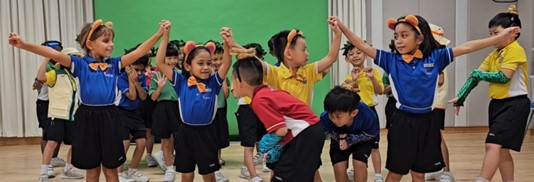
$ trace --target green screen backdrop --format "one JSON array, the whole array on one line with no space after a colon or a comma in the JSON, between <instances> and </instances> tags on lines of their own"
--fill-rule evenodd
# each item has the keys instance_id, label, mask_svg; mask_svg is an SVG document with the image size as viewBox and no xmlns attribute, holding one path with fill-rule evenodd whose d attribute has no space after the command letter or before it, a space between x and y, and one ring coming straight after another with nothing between
<instances>
[{"instance_id":1,"label":"green screen backdrop","mask_svg":"<svg viewBox=\"0 0 534 182\"><path fill-rule=\"evenodd\" d=\"M222 26L232 27L237 43L244 44L252 42L260 43L266 51L268 51L267 42L270 37L280 31L296 28L301 30L305 35L310 56L310 62L319 60L327 54L329 48L328 33L329 29L327 24L328 12L327 1L321 0L296 1L280 0L235 0L231 1L225 0L192 0L188 1L178 0L94 0L94 8L95 18L113 22L115 34L113 55L117 56L122 54L124 49L130 48L146 40L158 30L161 19L171 20L172 25L171 40L176 39L191 40L197 42L204 42L210 39L221 41L219 31ZM312 108L316 114L320 114L323 108L322 104L325 94L330 90L330 75L315 85ZM234 113L237 109L237 100L230 95L228 102L228 117L231 139L236 140L238 135L237 123ZM270 63L274 63L276 59L268 54L265 59ZM155 46L159 46L159 42Z\"/></svg>"}]
</instances>

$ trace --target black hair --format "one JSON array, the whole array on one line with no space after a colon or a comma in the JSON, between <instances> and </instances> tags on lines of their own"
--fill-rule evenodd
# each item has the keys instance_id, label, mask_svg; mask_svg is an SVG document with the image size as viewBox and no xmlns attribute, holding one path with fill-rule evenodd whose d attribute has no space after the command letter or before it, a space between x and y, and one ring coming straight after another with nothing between
<instances>
[{"instance_id":1,"label":"black hair","mask_svg":"<svg viewBox=\"0 0 534 182\"><path fill-rule=\"evenodd\" d=\"M264 50L260 44L256 43L250 43L245 45L242 47L246 49L253 48L254 48L256 52L256 54L255 55L262 60L264 59L264 57L266 54L265 50Z\"/></svg>"},{"instance_id":2,"label":"black hair","mask_svg":"<svg viewBox=\"0 0 534 182\"><path fill-rule=\"evenodd\" d=\"M220 43L220 42L213 40L212 41L211 39L206 42L207 43L211 42L214 43L215 47L215 50L213 54L223 54L224 52L223 44Z\"/></svg>"},{"instance_id":3,"label":"black hair","mask_svg":"<svg viewBox=\"0 0 534 182\"><path fill-rule=\"evenodd\" d=\"M343 50L343 54L341 55L347 56L348 52L354 49L356 47L349 41L348 41L342 46L344 47L340 49ZM364 39L364 43L368 43L365 41Z\"/></svg>"},{"instance_id":4,"label":"black hair","mask_svg":"<svg viewBox=\"0 0 534 182\"><path fill-rule=\"evenodd\" d=\"M434 50L439 48L439 44L434 38L431 32L431 30L428 22L422 17L418 15L414 15L418 20L418 27L421 31L421 32L424 36L424 41L420 44L419 48L422 52L424 56L425 57L429 56ZM405 22L398 22L395 24L395 28L398 24L403 23L409 25L411 28L416 34L416 35L420 35L418 31L412 24ZM398 21L405 18L405 16L403 16L399 18L396 20Z\"/></svg>"},{"instance_id":5,"label":"black hair","mask_svg":"<svg viewBox=\"0 0 534 182\"><path fill-rule=\"evenodd\" d=\"M248 58L239 59L235 64L234 62L232 74L242 82L246 82L248 84L252 86L260 85L263 84L263 71L262 64L259 60L254 57L246 57Z\"/></svg>"},{"instance_id":6,"label":"black hair","mask_svg":"<svg viewBox=\"0 0 534 182\"><path fill-rule=\"evenodd\" d=\"M273 50L278 61L279 62L283 62L284 58L284 54L286 45L288 40L287 38L288 34L289 36L290 30L284 30L274 35L273 46ZM301 35L297 34L290 43L289 46L289 48L293 48L295 45L297 40L300 38L304 39L305 37ZM298 32L300 31L296 29L297 33Z\"/></svg>"},{"instance_id":7,"label":"black hair","mask_svg":"<svg viewBox=\"0 0 534 182\"><path fill-rule=\"evenodd\" d=\"M173 40L169 41L169 44L172 44L179 48L185 46L185 41L184 41L180 39L181 40Z\"/></svg>"},{"instance_id":8,"label":"black hair","mask_svg":"<svg viewBox=\"0 0 534 182\"><path fill-rule=\"evenodd\" d=\"M390 42L389 46L390 50L390 52L395 53L399 54L397 53L399 53L396 48L395 44L395 40L391 39Z\"/></svg>"},{"instance_id":9,"label":"black hair","mask_svg":"<svg viewBox=\"0 0 534 182\"><path fill-rule=\"evenodd\" d=\"M358 104L361 100L360 96L356 93L343 88L340 86L336 86L328 92L325 97L324 104L324 110L328 113L332 113L337 111L344 112L351 112L357 109Z\"/></svg>"},{"instance_id":10,"label":"black hair","mask_svg":"<svg viewBox=\"0 0 534 182\"><path fill-rule=\"evenodd\" d=\"M500 13L495 16L490 20L488 24L488 28L491 28L501 26L502 28L506 28L514 26L517 26L521 28L521 22L519 18L518 14L514 13L506 12L504 13ZM515 38L517 41L517 39L520 35L520 33L519 32Z\"/></svg>"},{"instance_id":11,"label":"black hair","mask_svg":"<svg viewBox=\"0 0 534 182\"><path fill-rule=\"evenodd\" d=\"M166 57L177 56L178 56L178 50L179 50L177 46L174 44L168 43L167 46L166 53Z\"/></svg>"},{"instance_id":12,"label":"black hair","mask_svg":"<svg viewBox=\"0 0 534 182\"><path fill-rule=\"evenodd\" d=\"M40 45L50 47L58 51L62 51L63 49L62 43L59 41L53 40L49 40L44 42Z\"/></svg>"},{"instance_id":13,"label":"black hair","mask_svg":"<svg viewBox=\"0 0 534 182\"><path fill-rule=\"evenodd\" d=\"M207 48L202 45L196 47L188 54L187 55L182 62L181 68L183 69L181 74L187 78L191 76L189 72L190 71L185 70L185 64L192 65L192 60L199 54L203 51L205 51L209 53L211 56L211 53L208 48Z\"/></svg>"},{"instance_id":14,"label":"black hair","mask_svg":"<svg viewBox=\"0 0 534 182\"><path fill-rule=\"evenodd\" d=\"M273 52L274 50L274 41L276 38L276 34L274 35L268 40L267 45L268 43L269 52Z\"/></svg>"}]
</instances>

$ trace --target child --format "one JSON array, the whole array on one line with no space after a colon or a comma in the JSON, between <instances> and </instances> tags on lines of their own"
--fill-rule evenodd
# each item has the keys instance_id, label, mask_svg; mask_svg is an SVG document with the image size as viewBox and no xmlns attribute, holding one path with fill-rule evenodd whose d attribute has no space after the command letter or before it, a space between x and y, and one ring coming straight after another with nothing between
<instances>
[{"instance_id":1,"label":"child","mask_svg":"<svg viewBox=\"0 0 534 182\"><path fill-rule=\"evenodd\" d=\"M173 83L175 91L180 95L178 100L179 112L178 130L175 137L174 145L176 152L176 157L174 163L176 167L176 171L182 173L181 181L189 182L193 181L195 166L197 166L200 174L204 181L215 181L215 177L214 172L220 169L217 154L218 149L214 135L215 129L212 122L216 111L217 96L221 88L231 63L231 59L228 49L228 43L224 44L224 50L223 61L217 72L212 75L210 71L211 63L211 55L215 50L215 45L212 43L197 46L194 42L190 41L184 46L185 58L182 64L183 69L181 74L168 65L164 64L164 51L169 40L169 28L165 32L163 41L161 43L156 58L157 65L161 72ZM224 36L231 36L224 32L229 31L224 28L221 33Z\"/></svg>"},{"instance_id":2,"label":"child","mask_svg":"<svg viewBox=\"0 0 534 182\"><path fill-rule=\"evenodd\" d=\"M252 98L250 106L267 129L268 134L263 137L259 143L260 152L265 153L269 168L273 169L273 175L270 181L312 181L321 162L320 157L324 143L324 136L322 127L319 123L319 119L313 112L308 105L284 91L274 90L263 84L263 76L262 63L254 57L241 58L234 64L232 73L233 91L234 97L242 97L246 96Z\"/></svg>"},{"instance_id":3,"label":"child","mask_svg":"<svg viewBox=\"0 0 534 182\"><path fill-rule=\"evenodd\" d=\"M383 85L378 69L372 67L366 67L366 63L367 57L364 53L356 48L348 41L343 48L343 54L345 57L345 61L349 62L353 67L351 74L347 75L346 80L354 80L358 86L360 90L358 94L363 102L369 106L374 113L378 116L375 107L378 103L376 95L382 94L383 89ZM381 158L379 150L379 145L380 135L376 135L372 148L371 155L373 166L375 173L375 182L383 182L383 177L381 173Z\"/></svg>"},{"instance_id":4,"label":"child","mask_svg":"<svg viewBox=\"0 0 534 182\"><path fill-rule=\"evenodd\" d=\"M121 93L118 107L121 123L120 134L123 142L125 153L128 151L131 139L130 136L135 140L136 146L127 172L121 173L123 169L122 165L118 168L119 178L124 181L133 180L139 182L145 182L150 181L148 177L144 176L138 172L138 166L144 152L146 140L146 134L145 123L139 110L139 106L142 101L146 100L148 87L146 85L146 79L144 75L144 71L148 61L148 55L145 55L133 63L129 66L122 69L117 82L117 87Z\"/></svg>"},{"instance_id":5,"label":"child","mask_svg":"<svg viewBox=\"0 0 534 182\"><path fill-rule=\"evenodd\" d=\"M180 70L182 69L181 66L184 59L184 50L185 42L182 40L171 40L173 41L169 41L169 43L174 45L177 49L178 47L178 52L177 61L176 68Z\"/></svg>"},{"instance_id":6,"label":"child","mask_svg":"<svg viewBox=\"0 0 534 182\"><path fill-rule=\"evenodd\" d=\"M445 125L445 113L447 101L446 102L447 96L448 84L446 72L444 69L438 76L438 87L436 91L434 102L434 110L432 111L434 116L433 122L435 122L439 125L441 136L441 149L443 158L445 165L443 171L432 173L425 173L425 180L429 180L433 179L438 180L442 182L454 182L454 177L450 171L449 152L445 141L443 137L443 132ZM444 37L444 32L442 28L438 26L433 24L429 24L433 36L436 41L441 45L440 48L445 48L451 42Z\"/></svg>"},{"instance_id":7,"label":"child","mask_svg":"<svg viewBox=\"0 0 534 182\"><path fill-rule=\"evenodd\" d=\"M432 107L438 75L448 64L452 62L454 57L469 53L503 41L515 36L519 32L519 28L515 27L504 30L497 36L468 42L454 48L439 49L438 44L432 35L427 21L419 16L409 15L396 19L388 19L387 23L388 27L394 30L395 47L398 53L393 53L375 49L367 44L353 33L344 24L338 23L341 29L350 42L367 55L374 59L375 63L388 72L391 83L392 92L397 101L397 110L392 116L392 121L388 134L388 152L386 167L389 171L385 181L400 181L402 176L411 171L412 179L416 181L424 181L423 173L439 171L444 165L440 149L441 137L439 129L432 120Z\"/></svg>"},{"instance_id":8,"label":"child","mask_svg":"<svg viewBox=\"0 0 534 182\"><path fill-rule=\"evenodd\" d=\"M114 104L116 100L116 82L120 69L129 65L142 56L156 43L163 33L163 29L169 25L169 21L162 21L157 32L134 51L121 57L109 58L113 49L113 33L111 22L104 24L101 19L92 23L86 24L76 39L87 54L82 58L67 55L47 47L24 42L16 33L10 33L9 43L13 46L53 59L62 65L71 69L74 77L78 78L81 104L74 117L76 125L74 130L76 134L73 139L72 154L72 162L75 167L86 170L86 181L98 181L102 167L107 181L118 181L117 168L126 160L122 143L118 131L120 124L118 118L118 112Z\"/></svg>"},{"instance_id":9,"label":"child","mask_svg":"<svg viewBox=\"0 0 534 182\"><path fill-rule=\"evenodd\" d=\"M64 142L64 144L71 145L74 132L73 113L74 115L78 103L76 97L76 83L69 72L68 69L52 60L46 59L41 65L38 72L37 79L48 86L49 106L48 116L50 119L47 125L45 134L43 139L47 141L43 154L40 181L48 181L48 177L54 177L55 175L48 174L53 153L59 143ZM71 148L68 152L67 161L63 171L62 178L67 179L80 179L85 177L77 171L73 169L71 157ZM71 55L82 57L75 48L67 48L61 52ZM46 71L49 64L53 65L50 70Z\"/></svg>"},{"instance_id":10,"label":"child","mask_svg":"<svg viewBox=\"0 0 534 182\"><path fill-rule=\"evenodd\" d=\"M336 86L325 96L324 105L325 112L322 113L320 119L325 132L331 138L330 153L330 157L334 169L334 173L336 181L349 181L346 171L348 167L348 157L352 154L354 170L356 173L352 174L354 181L367 181L367 165L368 157L371 153L375 138L379 135L379 124L378 117L375 112L364 103L360 101L360 96L356 93L361 92L358 88L359 86L354 80L347 80L340 86Z\"/></svg>"},{"instance_id":11,"label":"child","mask_svg":"<svg viewBox=\"0 0 534 182\"><path fill-rule=\"evenodd\" d=\"M223 82L222 87L218 94L217 105L217 110L213 121L216 132L216 143L218 147L218 159L220 166L225 165L225 161L221 157L221 150L229 146L229 133L227 117L227 112L226 99L228 98L229 90L229 80L225 79ZM216 73L222 64L224 49L220 43L216 41L210 40L207 42L212 42L215 46L215 51L211 56L212 62L211 66L212 74ZM215 172L216 182L228 182L229 180L219 170Z\"/></svg>"},{"instance_id":12,"label":"child","mask_svg":"<svg viewBox=\"0 0 534 182\"><path fill-rule=\"evenodd\" d=\"M154 109L156 102L150 98L148 98L141 102L140 107L140 111L142 115L142 119L144 120L146 131L146 141L145 146L147 154L145 156L145 162L148 167L157 167L157 162L152 155L153 148L154 142L154 136L152 133L152 124L153 122L152 117ZM155 66L155 62L151 59L155 54L155 49L152 49L151 53L147 53L148 64L145 68L145 73L144 73L146 81L145 85L150 86L151 81L156 71L154 70ZM147 96L150 97L150 95Z\"/></svg>"},{"instance_id":13,"label":"child","mask_svg":"<svg viewBox=\"0 0 534 182\"><path fill-rule=\"evenodd\" d=\"M529 111L529 105L530 101L527 95L528 84L527 59L524 50L517 41L519 34L514 34L513 38L500 42L493 42L497 49L490 53L478 69L473 70L470 77L464 86L459 92L458 97L449 102L455 102L455 111L458 116L460 105L461 107L470 90L474 88L480 80L490 82L489 87L489 97L492 99L489 105L489 132L486 138L485 146L486 152L480 174L476 181L479 182L486 182L491 181L497 169L499 170L503 181L508 182L514 181L514 163L509 150L520 151L522 144ZM488 25L492 38L500 37L504 34L508 33L511 27L521 27L521 22L518 16L516 7L513 4L506 13L500 13L491 19Z\"/></svg>"},{"instance_id":14,"label":"child","mask_svg":"<svg viewBox=\"0 0 534 182\"><path fill-rule=\"evenodd\" d=\"M165 173L163 181L174 181L175 177L175 169L173 165L173 154L174 148L173 143L174 133L178 131L178 122L179 118L178 113L178 104L175 103L178 101L178 96L173 88L173 84L165 77L161 71L157 71L151 80L149 94L152 100L157 102L154 109L152 117L153 119L153 135L161 139L161 152L156 153L153 155L158 164L163 170ZM173 69L177 67L178 60L178 48L171 44L167 44L169 46L157 48L165 51L165 64L173 68Z\"/></svg>"},{"instance_id":15,"label":"child","mask_svg":"<svg viewBox=\"0 0 534 182\"><path fill-rule=\"evenodd\" d=\"M255 166L262 164L263 159L263 155L261 152L257 152L255 156L253 156L254 148L255 144L257 147L257 142L261 139L266 132L265 128L254 112L250 107L250 97L240 97L238 101L239 106L235 114L236 115L239 133L241 144L244 148L244 158L243 165L241 168L239 177L245 179L249 180L249 182L262 182L263 180L257 173ZM255 56L262 60L265 54L264 50L259 44L255 43L252 43L242 46L246 49L251 50L255 50ZM264 169L268 169L263 171L269 172L268 168L266 167L266 163L263 163Z\"/></svg>"}]
</instances>

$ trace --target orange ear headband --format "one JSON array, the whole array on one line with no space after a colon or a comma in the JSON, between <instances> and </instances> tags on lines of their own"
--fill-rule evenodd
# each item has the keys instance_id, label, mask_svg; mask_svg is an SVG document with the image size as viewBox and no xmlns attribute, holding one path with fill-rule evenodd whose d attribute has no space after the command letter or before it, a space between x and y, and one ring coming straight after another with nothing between
<instances>
[{"instance_id":1,"label":"orange ear headband","mask_svg":"<svg viewBox=\"0 0 534 182\"><path fill-rule=\"evenodd\" d=\"M211 54L213 54L216 48L216 46L213 42L209 42L204 45L196 45L196 43L192 41L187 41L184 47L185 58L187 59L188 56L190 52L194 50L196 47L200 47L201 46L206 47L209 51L211 56Z\"/></svg>"},{"instance_id":2,"label":"orange ear headband","mask_svg":"<svg viewBox=\"0 0 534 182\"><path fill-rule=\"evenodd\" d=\"M291 43L295 37L297 35L301 35L301 36L303 35L302 31L296 30L297 29L292 29L288 35L287 37L287 41L284 51L288 51L287 50L289 47Z\"/></svg>"},{"instance_id":3,"label":"orange ear headband","mask_svg":"<svg viewBox=\"0 0 534 182\"><path fill-rule=\"evenodd\" d=\"M107 27L112 28L113 25L112 22L109 21L104 24L102 23L104 22L100 19L99 19L95 21L92 25L91 29L88 34L86 38L86 41L89 41L94 31L97 28L103 25L107 26Z\"/></svg>"},{"instance_id":4,"label":"orange ear headband","mask_svg":"<svg viewBox=\"0 0 534 182\"><path fill-rule=\"evenodd\" d=\"M408 15L404 18L399 20L398 21L392 18L389 18L386 20L386 24L391 30L395 30L395 26L399 23L403 22L408 23L413 26L417 30L419 34L423 34L422 33L419 27L418 28L419 23L418 18L413 15Z\"/></svg>"}]
</instances>

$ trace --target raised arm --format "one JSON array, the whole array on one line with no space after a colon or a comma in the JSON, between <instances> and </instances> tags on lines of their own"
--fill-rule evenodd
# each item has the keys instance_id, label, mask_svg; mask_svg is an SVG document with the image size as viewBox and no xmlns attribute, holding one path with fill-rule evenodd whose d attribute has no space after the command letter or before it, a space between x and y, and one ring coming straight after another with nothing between
<instances>
[{"instance_id":1,"label":"raised arm","mask_svg":"<svg viewBox=\"0 0 534 182\"><path fill-rule=\"evenodd\" d=\"M376 57L376 49L372 47L366 43L359 37L349 30L342 22L338 22L339 27L343 33L352 44L357 48L373 59L377 58Z\"/></svg>"},{"instance_id":2,"label":"raised arm","mask_svg":"<svg viewBox=\"0 0 534 182\"><path fill-rule=\"evenodd\" d=\"M453 53L454 57L456 57L476 51L496 44L502 41L508 41L511 39L515 39L516 35L522 30L518 27L508 27L501 32L496 35L497 36L492 36L487 38L470 41L462 44L453 48Z\"/></svg>"},{"instance_id":3,"label":"raised arm","mask_svg":"<svg viewBox=\"0 0 534 182\"><path fill-rule=\"evenodd\" d=\"M167 77L169 80L174 81L173 74L173 67L166 64L164 62L166 54L167 46L169 41L170 27L171 29L170 25L168 28L164 30L163 39L161 42L156 55L156 62L157 66L161 73L163 73L165 77Z\"/></svg>"},{"instance_id":4,"label":"raised arm","mask_svg":"<svg viewBox=\"0 0 534 182\"><path fill-rule=\"evenodd\" d=\"M122 66L125 67L131 64L146 54L157 42L161 37L162 36L164 31L169 27L170 27L170 22L167 20L162 20L160 24L159 30L152 36L147 40L140 45L133 51L123 56L122 55L121 62Z\"/></svg>"},{"instance_id":5,"label":"raised arm","mask_svg":"<svg viewBox=\"0 0 534 182\"><path fill-rule=\"evenodd\" d=\"M64 66L66 67L70 67L71 65L71 57L58 51L50 47L29 43L24 42L20 36L18 34L14 33L10 33L9 38L9 44L15 47L26 50L33 53L40 55L40 56L52 59Z\"/></svg>"},{"instance_id":6,"label":"raised arm","mask_svg":"<svg viewBox=\"0 0 534 182\"><path fill-rule=\"evenodd\" d=\"M231 29L227 27L222 27L221 30L220 34L223 39L224 43L224 50L222 63L218 70L218 73L221 78L225 79L227 75L229 69L232 63L232 59L230 53L230 44L228 41L229 39L233 40L233 35Z\"/></svg>"},{"instance_id":7,"label":"raised arm","mask_svg":"<svg viewBox=\"0 0 534 182\"><path fill-rule=\"evenodd\" d=\"M330 27L334 32L334 38L331 44L330 50L329 50L328 54L317 63L318 72L321 72L325 74L329 72L332 65L334 64L338 57L339 49L340 51L341 37L342 33L338 25L339 20L335 17L330 17L328 21L328 23Z\"/></svg>"}]
</instances>

